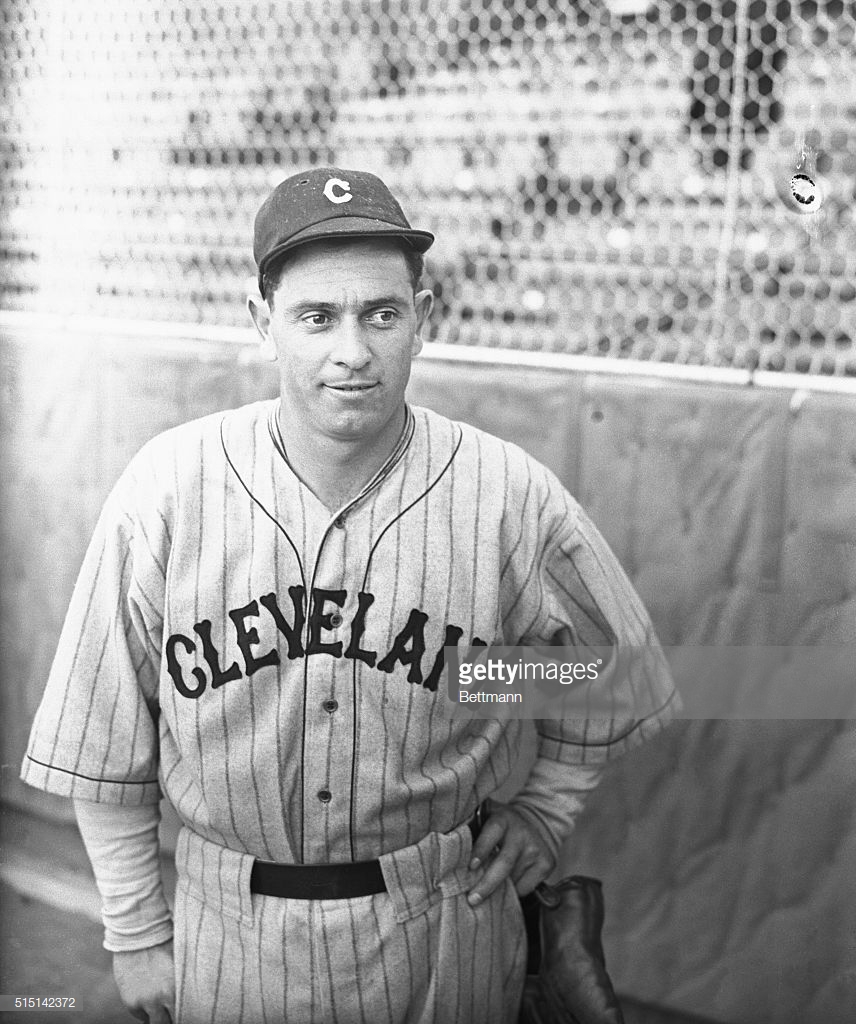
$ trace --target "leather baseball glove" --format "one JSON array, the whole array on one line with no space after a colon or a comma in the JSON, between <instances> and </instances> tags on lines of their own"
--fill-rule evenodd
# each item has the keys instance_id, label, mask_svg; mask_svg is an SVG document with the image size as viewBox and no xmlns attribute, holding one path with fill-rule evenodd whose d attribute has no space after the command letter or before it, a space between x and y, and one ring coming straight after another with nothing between
<instances>
[{"instance_id":1,"label":"leather baseball glove","mask_svg":"<svg viewBox=\"0 0 856 1024\"><path fill-rule=\"evenodd\" d=\"M520 1024L624 1024L624 1018L607 971L601 940L604 911L601 881L593 878L575 875L565 878L554 886L541 883L532 895L522 900L530 951L527 979L521 1009Z\"/></svg>"}]
</instances>

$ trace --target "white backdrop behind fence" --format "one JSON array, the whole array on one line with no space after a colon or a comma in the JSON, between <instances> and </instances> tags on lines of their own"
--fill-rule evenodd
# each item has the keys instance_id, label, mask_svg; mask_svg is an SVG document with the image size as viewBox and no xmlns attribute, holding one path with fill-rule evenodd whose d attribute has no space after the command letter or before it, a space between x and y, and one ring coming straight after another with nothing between
<instances>
[{"instance_id":1,"label":"white backdrop behind fence","mask_svg":"<svg viewBox=\"0 0 856 1024\"><path fill-rule=\"evenodd\" d=\"M288 174L311 163L370 168L387 178L416 222L438 233L428 271L439 300L432 337L447 342L821 373L856 374L856 81L854 0L321 0L246 2L6 0L0 12L3 189L0 201L0 299L6 308L231 325L242 320L242 296L254 277L249 243L253 213L267 190Z\"/></svg>"}]
</instances>

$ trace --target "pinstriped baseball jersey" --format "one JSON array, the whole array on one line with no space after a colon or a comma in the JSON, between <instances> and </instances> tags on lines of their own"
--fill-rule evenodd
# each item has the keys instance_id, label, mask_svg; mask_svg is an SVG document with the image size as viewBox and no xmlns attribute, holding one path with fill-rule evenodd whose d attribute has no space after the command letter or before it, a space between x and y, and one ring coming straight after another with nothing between
<instances>
[{"instance_id":1,"label":"pinstriped baseball jersey","mask_svg":"<svg viewBox=\"0 0 856 1024\"><path fill-rule=\"evenodd\" d=\"M154 802L162 788L187 826L206 839L265 860L314 863L372 859L456 827L508 778L520 746L521 722L453 717L445 696L443 645L548 643L558 635L573 643L643 645L653 635L647 613L603 539L553 475L515 446L421 408L409 409L402 439L380 471L348 506L331 513L293 473L276 426L278 404L273 400L206 417L157 436L135 457L107 500L81 572L22 770L24 781L61 795L126 803ZM663 663L644 680L660 710L642 722L554 721L537 723L539 756L570 764L601 762L653 733L670 717L674 691Z\"/></svg>"}]
</instances>

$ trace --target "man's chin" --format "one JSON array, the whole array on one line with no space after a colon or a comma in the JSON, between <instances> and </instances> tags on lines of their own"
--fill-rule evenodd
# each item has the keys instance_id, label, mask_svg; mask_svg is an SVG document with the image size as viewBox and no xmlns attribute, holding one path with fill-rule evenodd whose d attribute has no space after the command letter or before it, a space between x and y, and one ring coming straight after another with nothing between
<instances>
[{"instance_id":1,"label":"man's chin","mask_svg":"<svg viewBox=\"0 0 856 1024\"><path fill-rule=\"evenodd\" d=\"M403 419L402 407L391 410L376 407L362 408L339 411L337 415L329 417L324 425L324 431L330 439L346 442L370 444L374 442L383 443L387 436L395 433L396 429L400 429Z\"/></svg>"},{"instance_id":2,"label":"man's chin","mask_svg":"<svg viewBox=\"0 0 856 1024\"><path fill-rule=\"evenodd\" d=\"M328 418L323 425L323 432L333 440L369 442L381 435L389 418L378 410L360 409L358 410L342 410L338 415Z\"/></svg>"}]
</instances>

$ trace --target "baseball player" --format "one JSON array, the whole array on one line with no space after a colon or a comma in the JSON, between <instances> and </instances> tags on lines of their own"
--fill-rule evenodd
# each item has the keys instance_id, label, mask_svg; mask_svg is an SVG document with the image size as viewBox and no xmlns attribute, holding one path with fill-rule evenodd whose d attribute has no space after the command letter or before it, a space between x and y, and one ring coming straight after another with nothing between
<instances>
[{"instance_id":1,"label":"baseball player","mask_svg":"<svg viewBox=\"0 0 856 1024\"><path fill-rule=\"evenodd\" d=\"M493 805L480 831L474 814L510 776L521 744L523 722L453 715L446 695L444 646L546 644L633 646L654 642L648 615L604 540L554 476L514 445L405 402L405 388L433 297L419 287L422 259L434 236L413 228L381 179L365 172L321 167L290 177L275 188L256 215L254 245L261 295L248 302L264 351L278 362L280 396L188 423L152 439L131 462L107 500L82 567L21 773L34 786L73 798L104 903L105 936L122 998L135 1016L155 1022L443 1024L516 1021L525 968L525 940L519 898L549 875L581 804L609 758L659 731L676 704L668 671L660 660L644 679L654 710L647 718L537 721L537 758L520 792L506 805ZM158 867L158 801L163 793L181 817L174 924L165 902Z\"/></svg>"}]
</instances>

